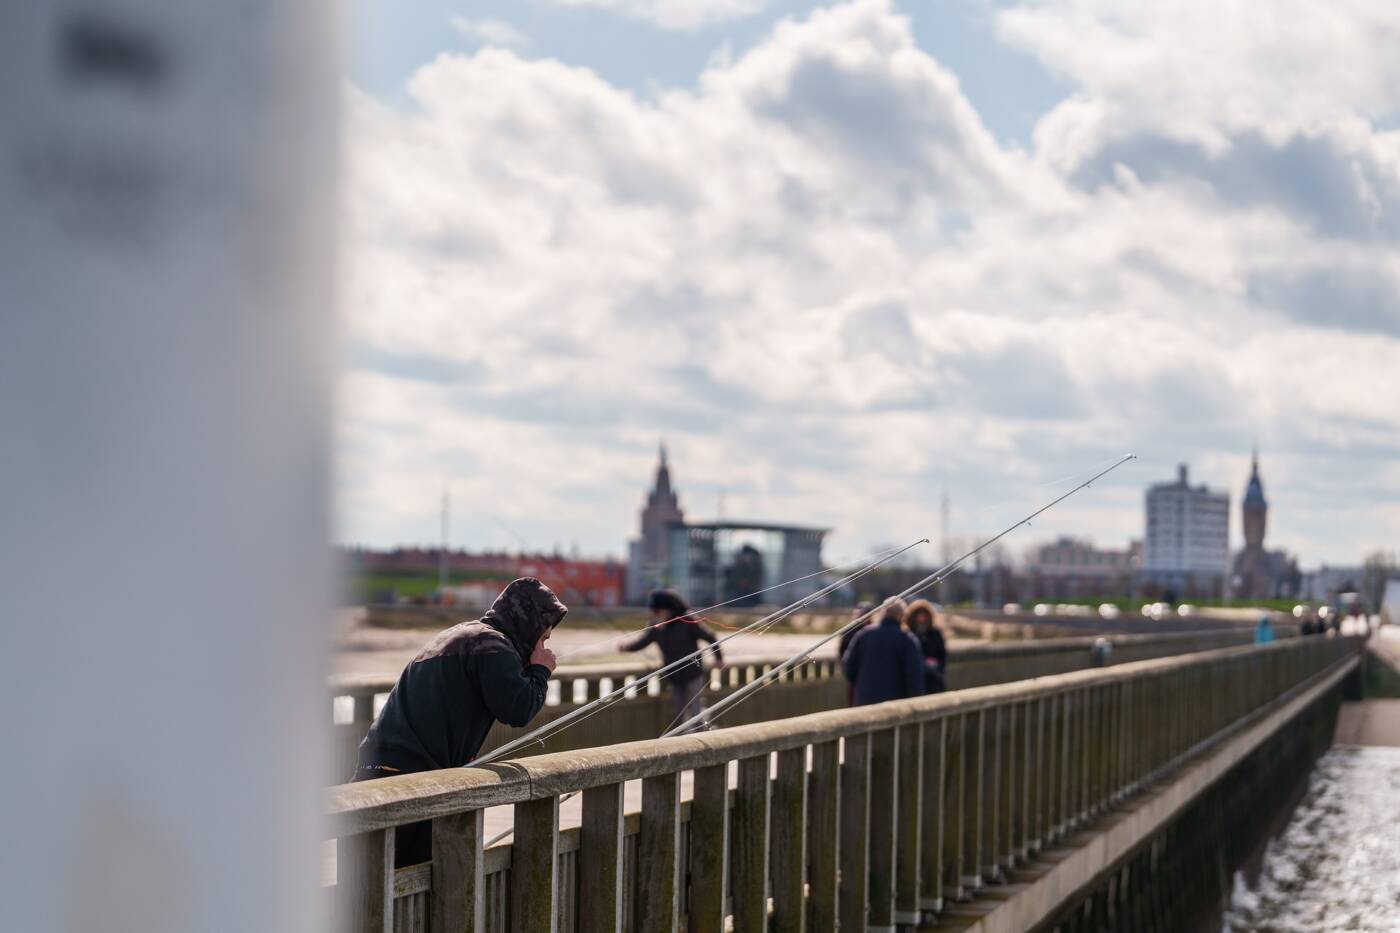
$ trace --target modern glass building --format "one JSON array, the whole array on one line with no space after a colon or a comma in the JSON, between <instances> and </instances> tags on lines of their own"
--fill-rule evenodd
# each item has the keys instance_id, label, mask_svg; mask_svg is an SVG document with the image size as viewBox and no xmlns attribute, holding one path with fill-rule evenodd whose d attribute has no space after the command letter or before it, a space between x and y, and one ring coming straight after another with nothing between
<instances>
[{"instance_id":1,"label":"modern glass building","mask_svg":"<svg viewBox=\"0 0 1400 933\"><path fill-rule=\"evenodd\" d=\"M674 523L668 526L668 584L684 594L692 606L714 604L775 587L768 592L737 602L735 606L786 604L811 595L827 582L818 577L778 586L784 582L822 571L821 548L828 529L781 525L711 522L694 524Z\"/></svg>"}]
</instances>

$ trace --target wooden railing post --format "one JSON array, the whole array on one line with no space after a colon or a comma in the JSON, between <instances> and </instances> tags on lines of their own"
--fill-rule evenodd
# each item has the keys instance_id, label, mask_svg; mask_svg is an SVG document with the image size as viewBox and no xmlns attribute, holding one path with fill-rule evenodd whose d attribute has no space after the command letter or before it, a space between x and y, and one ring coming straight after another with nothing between
<instances>
[{"instance_id":1,"label":"wooden railing post","mask_svg":"<svg viewBox=\"0 0 1400 933\"><path fill-rule=\"evenodd\" d=\"M899 727L897 731L897 798L895 826L896 838L894 909L894 924L909 926L919 923L921 911L920 890L923 878L921 862L926 848L921 837L925 828L923 795L925 784L922 773L924 754L924 730L932 731L935 727L932 723L924 724L914 723ZM937 807L936 800L930 799L927 806Z\"/></svg>"},{"instance_id":2,"label":"wooden railing post","mask_svg":"<svg viewBox=\"0 0 1400 933\"><path fill-rule=\"evenodd\" d=\"M359 693L352 695L352 722L365 724L367 726L374 720L374 693Z\"/></svg>"},{"instance_id":3,"label":"wooden railing post","mask_svg":"<svg viewBox=\"0 0 1400 933\"><path fill-rule=\"evenodd\" d=\"M808 790L808 929L814 932L836 929L838 917L838 866L840 814L840 744L838 739L812 745L812 765Z\"/></svg>"},{"instance_id":4,"label":"wooden railing post","mask_svg":"<svg viewBox=\"0 0 1400 933\"><path fill-rule=\"evenodd\" d=\"M1017 826L1016 853L1019 860L1024 861L1029 857L1033 845L1034 829L1033 793L1038 782L1036 745L1040 724L1038 699L1029 699L1021 704L1020 717L1021 728L1020 743L1019 790L1017 808L1018 813Z\"/></svg>"},{"instance_id":5,"label":"wooden railing post","mask_svg":"<svg viewBox=\"0 0 1400 933\"><path fill-rule=\"evenodd\" d=\"M840 929L844 931L864 931L867 925L869 836L868 831L869 804L868 795L871 744L868 734L858 734L845 737L839 793L840 819L840 841L839 856L840 872L838 912Z\"/></svg>"},{"instance_id":6,"label":"wooden railing post","mask_svg":"<svg viewBox=\"0 0 1400 933\"><path fill-rule=\"evenodd\" d=\"M763 754L740 760L738 767L738 778L732 818L731 849L731 897L734 929L762 931L767 923L768 816L770 784L770 755Z\"/></svg>"},{"instance_id":7,"label":"wooden railing post","mask_svg":"<svg viewBox=\"0 0 1400 933\"><path fill-rule=\"evenodd\" d=\"M923 723L921 734L920 803L920 881L918 895L920 923L943 908L944 807L945 803L944 773L946 717Z\"/></svg>"},{"instance_id":8,"label":"wooden railing post","mask_svg":"<svg viewBox=\"0 0 1400 933\"><path fill-rule=\"evenodd\" d=\"M772 843L770 851L771 889L773 905L769 928L777 933L802 933L805 926L804 881L806 857L806 812L807 746L779 752L771 809L771 831Z\"/></svg>"},{"instance_id":9,"label":"wooden railing post","mask_svg":"<svg viewBox=\"0 0 1400 933\"><path fill-rule=\"evenodd\" d=\"M625 784L620 782L589 788L583 792L579 855L578 859L579 933L621 933L623 918L624 796ZM449 933L435 927L435 933Z\"/></svg>"},{"instance_id":10,"label":"wooden railing post","mask_svg":"<svg viewBox=\"0 0 1400 933\"><path fill-rule=\"evenodd\" d=\"M557 795L516 804L514 808L514 840L512 845L511 930L532 933L553 933L557 926L558 914L558 831L559 801Z\"/></svg>"},{"instance_id":11,"label":"wooden railing post","mask_svg":"<svg viewBox=\"0 0 1400 933\"><path fill-rule=\"evenodd\" d=\"M1004 876L1014 864L1016 855L1016 817L1015 802L1019 784L1019 757L1017 745L1018 716L1019 704L1010 702L1001 707L999 738L999 789L996 860L1000 875Z\"/></svg>"},{"instance_id":12,"label":"wooden railing post","mask_svg":"<svg viewBox=\"0 0 1400 933\"><path fill-rule=\"evenodd\" d=\"M679 851L680 819L680 773L671 773L643 779L641 820L637 851L637 865L643 867L645 878L633 882L638 897L637 926L640 933L674 933L679 923L680 864Z\"/></svg>"},{"instance_id":13,"label":"wooden railing post","mask_svg":"<svg viewBox=\"0 0 1400 933\"><path fill-rule=\"evenodd\" d=\"M980 871L982 846L982 828L985 793L983 762L986 709L966 714L964 721L962 804L965 809L961 858L963 877L961 883L965 891L969 893L979 890L983 882Z\"/></svg>"},{"instance_id":14,"label":"wooden railing post","mask_svg":"<svg viewBox=\"0 0 1400 933\"><path fill-rule=\"evenodd\" d=\"M432 929L441 933L483 933L485 896L483 847L484 843L484 810L476 810L434 818L432 822L432 880L430 907Z\"/></svg>"},{"instance_id":15,"label":"wooden railing post","mask_svg":"<svg viewBox=\"0 0 1400 933\"><path fill-rule=\"evenodd\" d=\"M728 764L718 764L695 770L689 829L690 869L688 906L688 930L692 933L723 933L725 921L729 856L728 805Z\"/></svg>"},{"instance_id":16,"label":"wooden railing post","mask_svg":"<svg viewBox=\"0 0 1400 933\"><path fill-rule=\"evenodd\" d=\"M895 867L898 772L901 768L895 729L884 729L871 734L871 762L869 776L869 894L868 923L871 928L881 930L893 928L894 922Z\"/></svg>"},{"instance_id":17,"label":"wooden railing post","mask_svg":"<svg viewBox=\"0 0 1400 933\"><path fill-rule=\"evenodd\" d=\"M342 914L341 929L354 933L393 933L393 894L395 847L395 830L391 828L340 838L337 847L337 893Z\"/></svg>"},{"instance_id":18,"label":"wooden railing post","mask_svg":"<svg viewBox=\"0 0 1400 933\"><path fill-rule=\"evenodd\" d=\"M1074 817L1073 805L1074 801L1073 784L1075 772L1072 752L1076 750L1075 737L1079 713L1076 692L1070 688L1061 694L1060 720L1058 732L1059 756L1057 780L1059 788L1057 806L1059 818L1058 834L1062 836L1071 830Z\"/></svg>"},{"instance_id":19,"label":"wooden railing post","mask_svg":"<svg viewBox=\"0 0 1400 933\"><path fill-rule=\"evenodd\" d=\"M966 714L957 713L944 720L944 777L941 813L942 817L943 881L941 896L945 901L960 900L964 897L964 872L962 867L965 826L968 817L963 795Z\"/></svg>"},{"instance_id":20,"label":"wooden railing post","mask_svg":"<svg viewBox=\"0 0 1400 933\"><path fill-rule=\"evenodd\" d=\"M979 806L981 824L979 860L975 863L983 885L999 882L1001 874L998 855L998 831L1001 787L1003 783L1001 752L1001 736L1004 725L1005 709L1000 707L992 707L982 710L982 762L978 784Z\"/></svg>"},{"instance_id":21,"label":"wooden railing post","mask_svg":"<svg viewBox=\"0 0 1400 933\"><path fill-rule=\"evenodd\" d=\"M1059 840L1062 817L1061 801L1062 773L1063 694L1054 693L1044 698L1045 710L1044 770L1042 776L1045 786L1042 796L1043 800L1042 846L1048 846Z\"/></svg>"}]
</instances>

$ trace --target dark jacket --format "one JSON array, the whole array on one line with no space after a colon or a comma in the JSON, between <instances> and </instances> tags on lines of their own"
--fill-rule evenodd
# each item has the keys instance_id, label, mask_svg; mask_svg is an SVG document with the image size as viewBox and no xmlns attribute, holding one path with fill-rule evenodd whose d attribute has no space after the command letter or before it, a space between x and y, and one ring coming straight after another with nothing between
<instances>
[{"instance_id":1,"label":"dark jacket","mask_svg":"<svg viewBox=\"0 0 1400 933\"><path fill-rule=\"evenodd\" d=\"M861 626L849 629L843 633L838 640L838 659L844 658L846 653L855 637L862 632L871 627L875 623L868 621Z\"/></svg>"},{"instance_id":2,"label":"dark jacket","mask_svg":"<svg viewBox=\"0 0 1400 933\"><path fill-rule=\"evenodd\" d=\"M877 625L864 627L852 641L842 660L844 674L854 685L854 701L857 706L922 695L924 691L923 658L917 641L894 617L886 617Z\"/></svg>"},{"instance_id":3,"label":"dark jacket","mask_svg":"<svg viewBox=\"0 0 1400 933\"><path fill-rule=\"evenodd\" d=\"M561 622L567 610L548 587L531 577L513 581L479 620L459 624L439 633L403 671L360 747L360 765L386 765L408 772L464 766L475 757L495 720L519 727L526 725L544 704L549 670L527 662L541 634Z\"/></svg>"},{"instance_id":4,"label":"dark jacket","mask_svg":"<svg viewBox=\"0 0 1400 933\"><path fill-rule=\"evenodd\" d=\"M669 665L695 652L702 641L713 645L717 640L713 632L700 622L688 617L680 617L648 628L639 638L623 647L628 652L638 651L653 643L660 647L664 665ZM697 659L676 669L663 677L667 682L683 683L691 681L702 674L701 660ZM722 652L717 647L712 654L716 663L722 662Z\"/></svg>"},{"instance_id":5,"label":"dark jacket","mask_svg":"<svg viewBox=\"0 0 1400 933\"><path fill-rule=\"evenodd\" d=\"M948 655L945 638L936 625L931 625L925 630L916 634L924 661L925 694L942 692L946 687L946 669Z\"/></svg>"}]
</instances>

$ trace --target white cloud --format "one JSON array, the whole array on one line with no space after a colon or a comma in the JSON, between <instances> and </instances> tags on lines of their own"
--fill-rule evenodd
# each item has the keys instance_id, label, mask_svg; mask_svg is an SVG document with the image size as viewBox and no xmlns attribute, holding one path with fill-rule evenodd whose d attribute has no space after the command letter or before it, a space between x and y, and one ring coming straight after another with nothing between
<instances>
[{"instance_id":1,"label":"white cloud","mask_svg":"<svg viewBox=\"0 0 1400 933\"><path fill-rule=\"evenodd\" d=\"M999 33L1081 87L1089 97L1112 105L1111 119L1099 123L1107 130L1132 131L1145 125L1161 128L1175 138L1221 147L1232 130L1264 127L1275 140L1294 132L1327 128L1354 115L1372 121L1394 115L1400 106L1400 59L1393 53L1400 38L1400 5L1383 0L1275 0L1266 4L1235 0L1175 0L1169 3L1123 3L1116 0L1038 0L1001 9L997 14Z\"/></svg>"},{"instance_id":2,"label":"white cloud","mask_svg":"<svg viewBox=\"0 0 1400 933\"><path fill-rule=\"evenodd\" d=\"M504 48L524 48L530 44L529 38L508 22L494 18L474 19L459 15L453 15L450 21L452 26L457 33L466 39Z\"/></svg>"},{"instance_id":3,"label":"white cloud","mask_svg":"<svg viewBox=\"0 0 1400 933\"><path fill-rule=\"evenodd\" d=\"M1308 119L1264 119L1184 87L1161 118L1142 114L1140 44L1181 39L1176 21L1133 25L1093 3L1038 3L1006 30L1047 29L1037 52L1075 78L1080 90L1041 124L1033 152L997 145L949 72L915 45L908 24L886 0L859 0L780 24L746 55L713 59L695 88L638 97L585 70L492 48L427 63L409 84L416 107L401 112L352 93L348 321L353 367L343 404L343 535L351 540L431 540L436 489L451 474L471 541L507 544L502 521L539 547L579 539L590 549L618 551L631 530L659 435L669 438L685 505L706 514L722 486L730 514L836 526L838 555L933 530L940 487L952 489L960 531L989 529L1048 497L1042 483L1131 448L1145 464L1066 510L1046 528L1116 539L1138 532L1141 485L1172 474L1178 459L1238 495L1251 441L1259 438L1276 503L1270 540L1338 561L1397 531L1395 515L1362 504L1396 492L1397 476L1365 465L1399 453L1400 323L1393 298L1400 277L1391 240L1400 142L1366 122L1387 93L1373 75L1346 79L1330 109L1312 94ZM1057 36L1081 28L1109 46L1081 65ZM1249 77L1214 34L1228 98ZM1327 525L1321 495L1352 522L1345 538ZM1264 69L1270 57L1245 35L1237 54Z\"/></svg>"},{"instance_id":4,"label":"white cloud","mask_svg":"<svg viewBox=\"0 0 1400 933\"><path fill-rule=\"evenodd\" d=\"M665 28L676 29L692 29L708 24L748 17L767 6L767 0L545 0L545 2L564 7L595 8L607 10L629 17L644 20Z\"/></svg>"}]
</instances>

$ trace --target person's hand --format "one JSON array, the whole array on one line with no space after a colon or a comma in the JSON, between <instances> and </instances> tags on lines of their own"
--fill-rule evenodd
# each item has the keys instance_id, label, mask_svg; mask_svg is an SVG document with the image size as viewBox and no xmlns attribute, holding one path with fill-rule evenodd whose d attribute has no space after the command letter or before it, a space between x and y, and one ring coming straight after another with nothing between
<instances>
[{"instance_id":1,"label":"person's hand","mask_svg":"<svg viewBox=\"0 0 1400 933\"><path fill-rule=\"evenodd\" d=\"M720 670L725 669L726 663L723 657L715 657L713 664L713 669Z\"/></svg>"},{"instance_id":2,"label":"person's hand","mask_svg":"<svg viewBox=\"0 0 1400 933\"><path fill-rule=\"evenodd\" d=\"M545 632L537 643L532 652L530 659L530 664L543 666L552 674L556 667L557 662L554 652L545 645L549 633Z\"/></svg>"}]
</instances>

